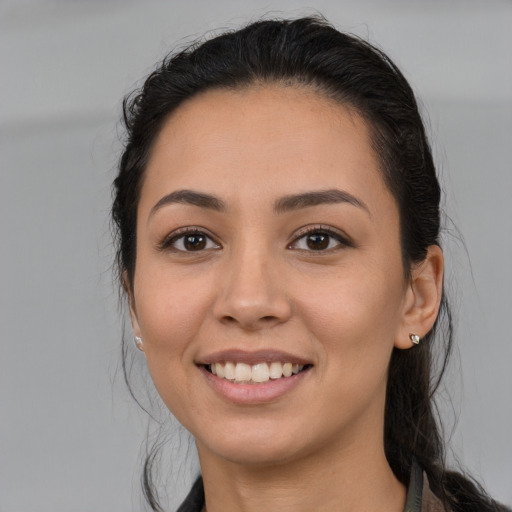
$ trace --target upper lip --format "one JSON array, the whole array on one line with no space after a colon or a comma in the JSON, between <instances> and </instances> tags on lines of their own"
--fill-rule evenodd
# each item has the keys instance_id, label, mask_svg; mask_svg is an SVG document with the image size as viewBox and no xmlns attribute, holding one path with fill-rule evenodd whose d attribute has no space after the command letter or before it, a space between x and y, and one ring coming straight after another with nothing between
<instances>
[{"instance_id":1,"label":"upper lip","mask_svg":"<svg viewBox=\"0 0 512 512\"><path fill-rule=\"evenodd\" d=\"M229 349L212 353L198 359L195 364L202 365L208 365L213 363L234 362L244 363L249 365L253 365L264 362L285 362L295 364L307 365L312 363L311 361L299 356L283 351L278 351L270 349L266 350L249 351L237 349Z\"/></svg>"}]
</instances>

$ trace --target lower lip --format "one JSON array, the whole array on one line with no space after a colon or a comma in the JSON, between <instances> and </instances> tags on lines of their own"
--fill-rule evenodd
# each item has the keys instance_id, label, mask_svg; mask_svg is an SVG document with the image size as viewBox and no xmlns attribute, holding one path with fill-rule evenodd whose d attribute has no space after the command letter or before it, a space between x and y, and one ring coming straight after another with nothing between
<instances>
[{"instance_id":1,"label":"lower lip","mask_svg":"<svg viewBox=\"0 0 512 512\"><path fill-rule=\"evenodd\" d=\"M209 385L220 395L225 399L233 403L249 405L266 403L274 401L278 399L298 386L309 372L310 368L292 376L268 381L264 383L246 384L241 384L233 383L225 379L217 377L201 366L199 369L205 377Z\"/></svg>"}]
</instances>

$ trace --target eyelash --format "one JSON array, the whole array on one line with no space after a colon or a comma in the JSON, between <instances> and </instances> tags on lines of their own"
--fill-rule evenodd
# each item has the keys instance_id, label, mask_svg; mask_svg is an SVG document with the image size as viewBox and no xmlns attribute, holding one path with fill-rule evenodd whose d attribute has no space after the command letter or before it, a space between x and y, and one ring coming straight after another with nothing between
<instances>
[{"instance_id":1,"label":"eyelash","mask_svg":"<svg viewBox=\"0 0 512 512\"><path fill-rule=\"evenodd\" d=\"M287 249L296 249L304 252L323 253L334 251L338 249L355 246L345 235L328 227L320 225L302 228L294 238L292 242L287 245ZM206 250L215 250L221 248L219 244L202 228L196 227L183 227L166 237L158 246L161 251L170 250L177 253L187 253L202 252ZM295 247L299 241L306 239L315 234L324 235L338 242L335 247L330 247L319 249L308 249ZM183 249L179 249L173 245L181 240L184 241L187 236L201 236L206 238L206 247L196 251ZM213 243L215 247L208 247L209 243ZM331 243L329 239L328 246Z\"/></svg>"},{"instance_id":2,"label":"eyelash","mask_svg":"<svg viewBox=\"0 0 512 512\"><path fill-rule=\"evenodd\" d=\"M184 227L174 232L165 238L158 246L161 251L170 250L177 253L186 253L201 252L205 250L217 249L221 246L213 240L213 237L208 234L204 229L197 227ZM216 247L206 247L203 249L196 251L188 251L184 249L179 249L172 245L180 240L184 241L187 236L201 236L207 238L206 244L213 243Z\"/></svg>"},{"instance_id":3,"label":"eyelash","mask_svg":"<svg viewBox=\"0 0 512 512\"><path fill-rule=\"evenodd\" d=\"M297 249L305 252L320 253L325 253L349 247L354 247L354 245L347 236L329 227L321 225L317 225L301 228L298 234L290 244L286 247L292 250L299 241L308 239L306 238L315 234L325 235L330 238L334 239L338 242L335 247L328 247L324 249ZM330 241L328 243L330 246Z\"/></svg>"}]
</instances>

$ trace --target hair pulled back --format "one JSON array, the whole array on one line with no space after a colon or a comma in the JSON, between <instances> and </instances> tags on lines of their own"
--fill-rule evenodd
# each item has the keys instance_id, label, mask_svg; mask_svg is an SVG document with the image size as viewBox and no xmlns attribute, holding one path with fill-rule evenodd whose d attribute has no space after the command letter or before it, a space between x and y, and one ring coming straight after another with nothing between
<instances>
[{"instance_id":1,"label":"hair pulled back","mask_svg":"<svg viewBox=\"0 0 512 512\"><path fill-rule=\"evenodd\" d=\"M305 87L353 108L366 120L385 181L398 204L404 273L408 275L412 265L424 260L429 246L439 244L441 193L429 144L413 92L401 72L383 52L357 37L341 33L321 18L303 18L294 20L271 20L259 21L237 31L225 33L166 58L158 69L149 76L142 87L124 99L123 108L127 137L114 186L113 219L117 237L117 259L119 275L126 276L128 286L132 285L135 267L137 204L152 145L166 119L184 102L204 91L222 88L238 89L257 84L280 84L286 86ZM432 489L449 509L455 512L482 512L499 510L498 506L474 483L459 473L447 471L444 464L444 445L437 420L433 397L446 366L452 345L452 320L445 296L435 326L413 350L394 350L390 362L386 402L384 444L390 466L400 481L407 482L413 460L417 460L427 473ZM145 495L154 510L160 510L151 485L151 464L154 454L146 461L144 479Z\"/></svg>"}]
</instances>

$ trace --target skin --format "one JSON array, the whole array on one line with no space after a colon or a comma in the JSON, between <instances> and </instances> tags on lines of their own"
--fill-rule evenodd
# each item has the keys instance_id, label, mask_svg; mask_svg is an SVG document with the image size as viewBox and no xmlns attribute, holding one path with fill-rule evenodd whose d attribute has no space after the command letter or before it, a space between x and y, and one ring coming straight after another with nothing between
<instances>
[{"instance_id":1,"label":"skin","mask_svg":"<svg viewBox=\"0 0 512 512\"><path fill-rule=\"evenodd\" d=\"M146 171L138 207L136 268L133 283L128 283L134 334L141 337L149 368L156 387L166 405L196 439L204 481L208 512L231 510L247 511L274 510L403 511L406 490L393 474L384 456L383 429L387 369L393 347L411 349L410 332L422 336L431 329L438 311L442 285L443 261L439 247L431 247L424 263L415 266L406 281L401 256L398 209L380 174L378 158L371 148L367 125L356 112L306 89L266 85L237 91L208 91L183 104L165 123L154 145ZM282 349L314 364L293 389L269 403L245 405L226 400L209 385L197 364L214 351L234 348L243 350ZM277 212L273 206L282 196L335 189L349 193L361 203L336 202ZM213 195L225 203L225 212L182 202L154 207L165 195L184 189ZM327 250L309 249L303 227L318 230L320 225L341 235L345 241L330 236ZM210 237L204 250L186 251L177 229L194 226Z\"/></svg>"}]
</instances>

